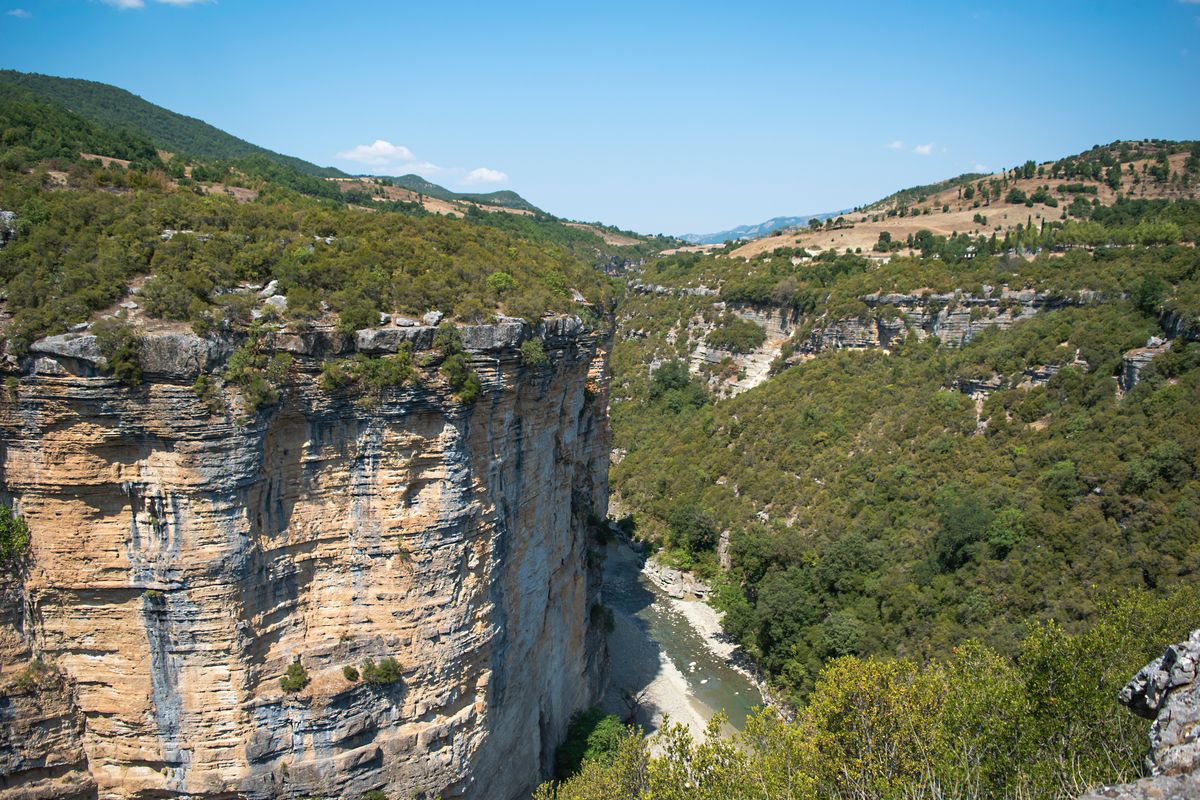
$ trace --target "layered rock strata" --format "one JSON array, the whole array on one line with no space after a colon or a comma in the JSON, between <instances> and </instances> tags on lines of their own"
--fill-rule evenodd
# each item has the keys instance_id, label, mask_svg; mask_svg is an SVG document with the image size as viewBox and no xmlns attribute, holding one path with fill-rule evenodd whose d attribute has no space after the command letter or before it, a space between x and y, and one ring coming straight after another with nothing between
<instances>
[{"instance_id":1,"label":"layered rock strata","mask_svg":"<svg viewBox=\"0 0 1200 800\"><path fill-rule=\"evenodd\" d=\"M713 311L732 313L763 328L766 335L762 345L747 353L732 353L709 346L704 339L716 324L699 315L688 323L685 331L672 332L667 338L672 342L683 336L695 344L690 348L689 365L693 373L707 376L710 388L720 395L736 395L765 381L779 366L801 362L827 349L891 349L911 335L920 340L932 337L949 346L961 347L982 331L994 328L1007 329L1021 320L1047 310L1106 301L1110 297L1085 290L1069 296L1041 293L1031 289L1016 290L986 286L977 294L959 290L949 293L877 293L859 298L863 311L857 316L802 316L790 307L713 302ZM715 292L705 287L686 290L639 284L631 287L643 293L709 295Z\"/></svg>"},{"instance_id":2,"label":"layered rock strata","mask_svg":"<svg viewBox=\"0 0 1200 800\"><path fill-rule=\"evenodd\" d=\"M813 353L828 349L889 348L911 333L919 339L934 337L947 346L963 346L981 331L994 328L1007 329L1017 322L1045 310L1105 301L1105 297L1093 292L1080 292L1069 297L1039 293L1033 289L1015 290L985 286L979 295L957 290L948 294L921 293L901 294L874 294L860 298L868 312L863 316L818 321L796 348L799 353Z\"/></svg>"},{"instance_id":3,"label":"layered rock strata","mask_svg":"<svg viewBox=\"0 0 1200 800\"><path fill-rule=\"evenodd\" d=\"M407 342L421 359L435 332L421 326L364 331L349 337L323 331L269 335L263 347L294 356L278 403L248 415L234 386L202 399L192 385L200 375L217 375L238 342L181 333L146 334L142 344L143 383L130 389L105 376L97 342L91 335L42 340L9 373L8 390L0 401L0 498L27 519L33 544L22 560L4 566L5 613L0 626L0 797L355 797L377 788L394 797L445 796L500 798L519 797L546 774L571 714L598 696L605 663L597 559L589 558L590 527L607 511L607 341L571 317L528 326L518 321L459 329L484 391L470 406L456 400L428 366L417 383L372 394L320 388L319 367L326 358L393 352ZM343 668L391 657L399 663L400 681L382 686L348 678ZM529 336L541 340L549 362L525 366L518 347ZM298 692L283 692L279 678L298 661L308 680ZM40 682L26 679L38 664L49 670Z\"/></svg>"}]
</instances>

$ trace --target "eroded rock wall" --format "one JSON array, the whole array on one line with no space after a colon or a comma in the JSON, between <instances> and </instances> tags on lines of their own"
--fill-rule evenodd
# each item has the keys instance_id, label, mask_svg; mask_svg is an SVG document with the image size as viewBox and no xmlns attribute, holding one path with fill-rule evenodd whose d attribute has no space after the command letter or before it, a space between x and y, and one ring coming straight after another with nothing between
<instances>
[{"instance_id":1,"label":"eroded rock wall","mask_svg":"<svg viewBox=\"0 0 1200 800\"><path fill-rule=\"evenodd\" d=\"M375 333L353 339L320 333L277 337L271 346L294 353L295 362L281 402L242 421L236 388L223 391L228 411L212 414L191 386L199 373L217 371L233 344L179 333L147 337L143 349L147 380L132 390L103 375L90 336L44 344L22 362L17 389L0 402L0 489L28 522L33 546L7 579L12 612L0 622L0 686L10 683L0 713L55 741L53 769L43 763L46 750L0 737L0 797L72 797L92 790L101 797L354 797L377 787L392 796L519 797L544 775L571 714L598 695L606 656L597 613L600 575L588 556L589 524L605 516L607 492L606 342L571 318L529 328L520 322L462 330L484 390L476 403L463 406L433 379L367 399L355 390L321 390L316 378L322 358L354 351L386 352L400 343ZM402 680L386 688L347 680L342 668L391 656L401 664ZM10 684L37 657L61 672L61 684L18 693ZM532 334L543 340L549 363L526 367L516 346ZM278 679L298 659L310 680L300 692L285 695ZM419 328L397 336L422 349L433 339Z\"/></svg>"}]
</instances>

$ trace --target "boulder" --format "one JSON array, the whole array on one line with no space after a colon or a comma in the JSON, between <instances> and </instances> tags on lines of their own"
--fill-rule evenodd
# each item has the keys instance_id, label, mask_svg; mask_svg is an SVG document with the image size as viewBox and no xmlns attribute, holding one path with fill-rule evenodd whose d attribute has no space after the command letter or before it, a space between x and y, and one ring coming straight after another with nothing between
<instances>
[{"instance_id":1,"label":"boulder","mask_svg":"<svg viewBox=\"0 0 1200 800\"><path fill-rule=\"evenodd\" d=\"M508 322L486 325L467 326L460 329L460 334L464 349L472 351L488 351L517 348L526 337L526 326L523 322Z\"/></svg>"},{"instance_id":2,"label":"boulder","mask_svg":"<svg viewBox=\"0 0 1200 800\"><path fill-rule=\"evenodd\" d=\"M1200 661L1200 628L1191 634L1189 640L1169 646L1163 655L1141 669L1119 693L1118 699L1134 713L1154 720L1149 733L1149 753L1145 762L1150 777L1125 785L1101 787L1083 796L1080 800L1159 800L1200 797L1200 694L1200 684L1197 680L1197 666Z\"/></svg>"}]
</instances>

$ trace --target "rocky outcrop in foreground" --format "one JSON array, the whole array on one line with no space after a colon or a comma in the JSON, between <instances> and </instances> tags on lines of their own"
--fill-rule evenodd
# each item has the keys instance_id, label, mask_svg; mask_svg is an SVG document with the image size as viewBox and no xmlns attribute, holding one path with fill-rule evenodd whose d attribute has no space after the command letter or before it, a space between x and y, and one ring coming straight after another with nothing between
<instances>
[{"instance_id":1,"label":"rocky outcrop in foreground","mask_svg":"<svg viewBox=\"0 0 1200 800\"><path fill-rule=\"evenodd\" d=\"M1169 646L1163 655L1139 671L1120 693L1119 700L1134 713L1154 721L1149 733L1150 749L1146 764L1150 777L1126 785L1103 787L1087 794L1080 800L1193 800L1200 797L1200 683L1197 679L1197 670L1200 663L1200 629L1193 632L1188 641Z\"/></svg>"},{"instance_id":2,"label":"rocky outcrop in foreground","mask_svg":"<svg viewBox=\"0 0 1200 800\"><path fill-rule=\"evenodd\" d=\"M198 376L219 374L238 341L183 332L145 334L141 348L144 381L131 389L108 376L94 336L56 337L38 343L19 362L9 359L0 407L0 498L28 520L31 550L0 570L0 798L357 797L377 788L390 797L518 798L546 775L572 713L597 698L605 663L597 561L589 556L590 527L605 516L607 496L606 338L568 318L459 329L483 389L473 404L459 402L423 359L435 333L429 326L380 329L345 337L330 331L273 334L263 346L293 357L277 403L251 413L236 387L204 390ZM376 392L320 386L321 363L328 358L394 352L411 345L421 380ZM526 364L518 346L533 336L543 344L546 363ZM279 679L298 661L303 679L285 692ZM396 661L382 676L363 669L365 659Z\"/></svg>"}]
</instances>

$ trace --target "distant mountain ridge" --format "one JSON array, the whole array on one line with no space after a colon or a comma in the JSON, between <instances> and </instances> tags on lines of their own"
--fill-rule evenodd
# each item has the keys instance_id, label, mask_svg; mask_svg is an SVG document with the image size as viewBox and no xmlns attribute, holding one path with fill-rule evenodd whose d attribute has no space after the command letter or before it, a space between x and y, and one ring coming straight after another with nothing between
<instances>
[{"instance_id":1,"label":"distant mountain ridge","mask_svg":"<svg viewBox=\"0 0 1200 800\"><path fill-rule=\"evenodd\" d=\"M782 216L773 218L757 224L739 226L734 228L713 233L701 234L684 234L678 238L691 244L720 244L728 240L747 239L758 239L769 235L778 230L806 225L810 219L816 218L821 221L842 214L848 213L848 208L843 210L799 216Z\"/></svg>"}]
</instances>

